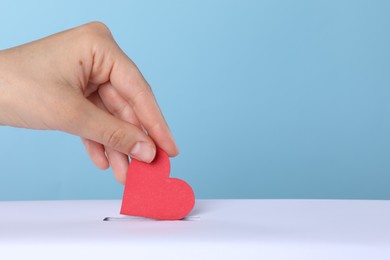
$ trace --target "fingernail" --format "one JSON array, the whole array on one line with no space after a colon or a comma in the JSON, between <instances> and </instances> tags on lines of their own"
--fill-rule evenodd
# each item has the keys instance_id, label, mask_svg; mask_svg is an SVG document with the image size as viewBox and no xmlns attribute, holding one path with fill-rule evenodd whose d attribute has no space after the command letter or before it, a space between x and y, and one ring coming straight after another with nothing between
<instances>
[{"instance_id":1,"label":"fingernail","mask_svg":"<svg viewBox=\"0 0 390 260\"><path fill-rule=\"evenodd\" d=\"M136 159L142 161L149 163L149 162L153 161L154 158L156 153L156 149L151 145L145 142L137 142L133 147L131 150L130 155Z\"/></svg>"}]
</instances>

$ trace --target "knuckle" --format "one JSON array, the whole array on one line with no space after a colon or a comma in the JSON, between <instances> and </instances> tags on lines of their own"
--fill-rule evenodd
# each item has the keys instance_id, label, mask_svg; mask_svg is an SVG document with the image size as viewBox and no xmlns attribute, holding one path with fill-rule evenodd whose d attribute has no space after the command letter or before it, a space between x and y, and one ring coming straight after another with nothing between
<instances>
[{"instance_id":1,"label":"knuckle","mask_svg":"<svg viewBox=\"0 0 390 260\"><path fill-rule=\"evenodd\" d=\"M149 95L153 95L153 92L151 87L148 83L140 73L137 67L134 66L131 72L126 75L125 76L125 80L128 84L137 88L138 89L136 94L135 96Z\"/></svg>"},{"instance_id":2,"label":"knuckle","mask_svg":"<svg viewBox=\"0 0 390 260\"><path fill-rule=\"evenodd\" d=\"M111 32L107 25L102 22L98 21L94 21L86 24L84 26L86 29L91 31L92 32L100 33L105 34L111 34Z\"/></svg>"},{"instance_id":3,"label":"knuckle","mask_svg":"<svg viewBox=\"0 0 390 260\"><path fill-rule=\"evenodd\" d=\"M158 122L151 122L153 123L149 123L151 124L149 125L147 130L149 134L153 134L158 132L161 131L162 127L162 124Z\"/></svg>"},{"instance_id":4,"label":"knuckle","mask_svg":"<svg viewBox=\"0 0 390 260\"><path fill-rule=\"evenodd\" d=\"M112 35L110 29L104 23L100 22L96 21L98 22L91 22L83 25L79 27L79 34L80 38L84 43L84 41L88 43L95 42L99 42L105 39L111 39Z\"/></svg>"},{"instance_id":5,"label":"knuckle","mask_svg":"<svg viewBox=\"0 0 390 260\"><path fill-rule=\"evenodd\" d=\"M123 105L116 105L112 106L111 110L112 114L117 115L115 116L119 116L123 114L124 114L125 110L126 110L127 106L126 104L121 104ZM117 104L120 102L116 103Z\"/></svg>"},{"instance_id":6,"label":"knuckle","mask_svg":"<svg viewBox=\"0 0 390 260\"><path fill-rule=\"evenodd\" d=\"M133 108L141 104L144 104L146 99L147 100L150 99L151 96L153 96L153 94L150 90L146 88L142 88L139 92L134 95L134 97L131 102L133 106ZM131 101L130 99L129 101Z\"/></svg>"},{"instance_id":7,"label":"knuckle","mask_svg":"<svg viewBox=\"0 0 390 260\"><path fill-rule=\"evenodd\" d=\"M120 128L117 128L113 130L107 132L105 137L106 143L109 147L116 149L121 148L125 142L126 135L126 131L124 129Z\"/></svg>"}]
</instances>

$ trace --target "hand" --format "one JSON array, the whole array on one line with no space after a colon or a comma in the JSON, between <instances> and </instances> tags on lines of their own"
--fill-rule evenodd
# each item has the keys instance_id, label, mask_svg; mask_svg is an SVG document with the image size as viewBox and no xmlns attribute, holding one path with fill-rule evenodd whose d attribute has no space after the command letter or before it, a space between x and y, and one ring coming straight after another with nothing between
<instances>
[{"instance_id":1,"label":"hand","mask_svg":"<svg viewBox=\"0 0 390 260\"><path fill-rule=\"evenodd\" d=\"M150 163L156 154L156 145L167 152L170 157L178 154L178 149L149 86L136 66L117 45L107 27L100 22L93 22L40 40L0 52L0 124L25 128L58 130L80 136L92 161L102 170L111 166L118 181L124 184L129 160L128 156Z\"/></svg>"}]
</instances>

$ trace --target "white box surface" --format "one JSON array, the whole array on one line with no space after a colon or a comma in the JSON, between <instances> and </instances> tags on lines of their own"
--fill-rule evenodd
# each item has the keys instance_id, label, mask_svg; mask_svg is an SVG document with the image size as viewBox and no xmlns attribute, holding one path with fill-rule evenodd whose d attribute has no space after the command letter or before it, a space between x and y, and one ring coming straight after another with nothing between
<instances>
[{"instance_id":1,"label":"white box surface","mask_svg":"<svg viewBox=\"0 0 390 260\"><path fill-rule=\"evenodd\" d=\"M197 200L195 208L190 215L201 217L190 221L152 221L136 219L121 221L102 221L106 217L119 217L120 201L43 201L21 202L0 202L0 259L181 259L309 259L313 260L324 259L390 259L390 201L302 200Z\"/></svg>"}]
</instances>

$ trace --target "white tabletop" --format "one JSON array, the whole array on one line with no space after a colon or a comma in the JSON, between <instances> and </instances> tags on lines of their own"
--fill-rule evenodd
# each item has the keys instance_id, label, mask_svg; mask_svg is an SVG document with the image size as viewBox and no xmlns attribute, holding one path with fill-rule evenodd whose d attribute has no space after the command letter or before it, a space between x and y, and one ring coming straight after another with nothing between
<instances>
[{"instance_id":1,"label":"white tabletop","mask_svg":"<svg viewBox=\"0 0 390 260\"><path fill-rule=\"evenodd\" d=\"M34 258L45 259L130 259L299 259L390 259L390 201L299 200L197 200L195 208L191 214L194 218L187 221L152 221L136 219L124 221L102 221L106 217L119 217L120 201L48 201L26 202L0 202L0 259Z\"/></svg>"}]
</instances>

